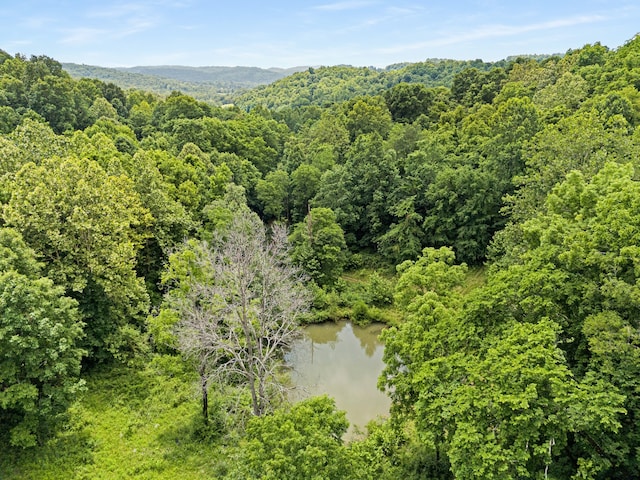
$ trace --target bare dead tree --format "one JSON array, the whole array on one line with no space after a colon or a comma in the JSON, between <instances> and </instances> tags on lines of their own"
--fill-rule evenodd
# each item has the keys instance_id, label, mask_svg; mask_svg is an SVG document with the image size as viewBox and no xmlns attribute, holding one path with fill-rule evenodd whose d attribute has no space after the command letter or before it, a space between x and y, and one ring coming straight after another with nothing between
<instances>
[{"instance_id":1,"label":"bare dead tree","mask_svg":"<svg viewBox=\"0 0 640 480\"><path fill-rule=\"evenodd\" d=\"M181 285L182 295L173 302L181 318L175 328L180 351L195 361L200 376L203 401L203 415L207 418L207 389L210 381L227 382L241 380L251 394L253 414L259 416L267 411L274 391L282 391L277 378L282 352L298 334L299 317L308 309L310 300L301 271L289 261L286 228L275 225L269 237L261 220L253 215L242 213L234 219L229 229L209 243L202 242L194 251L197 274L190 275L185 281L189 285Z\"/></svg>"}]
</instances>

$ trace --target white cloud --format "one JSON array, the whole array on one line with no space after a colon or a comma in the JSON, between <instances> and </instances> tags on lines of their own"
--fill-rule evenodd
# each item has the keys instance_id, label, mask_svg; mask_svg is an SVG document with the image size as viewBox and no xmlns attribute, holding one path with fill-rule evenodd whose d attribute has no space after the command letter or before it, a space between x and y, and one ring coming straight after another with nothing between
<instances>
[{"instance_id":1,"label":"white cloud","mask_svg":"<svg viewBox=\"0 0 640 480\"><path fill-rule=\"evenodd\" d=\"M403 7L391 6L386 8L386 12L390 15L397 17L402 17L412 15L416 15L424 11L424 7Z\"/></svg>"},{"instance_id":2,"label":"white cloud","mask_svg":"<svg viewBox=\"0 0 640 480\"><path fill-rule=\"evenodd\" d=\"M605 21L610 18L600 15L583 15L562 19L552 20L545 22L514 26L497 24L493 25L485 25L466 33L456 34L445 36L431 40L378 49L378 53L393 54L433 47L451 45L476 40L520 35L529 32L549 30Z\"/></svg>"},{"instance_id":3,"label":"white cloud","mask_svg":"<svg viewBox=\"0 0 640 480\"><path fill-rule=\"evenodd\" d=\"M136 34L153 28L158 24L148 19L132 19L121 29L113 32L113 36L116 38L121 38Z\"/></svg>"},{"instance_id":4,"label":"white cloud","mask_svg":"<svg viewBox=\"0 0 640 480\"><path fill-rule=\"evenodd\" d=\"M102 29L88 28L75 28L62 31L64 35L60 40L59 43L63 44L78 45L83 45L96 42L108 32Z\"/></svg>"},{"instance_id":5,"label":"white cloud","mask_svg":"<svg viewBox=\"0 0 640 480\"><path fill-rule=\"evenodd\" d=\"M377 2L353 0L349 1L337 2L319 5L313 7L314 10L327 11L341 11L359 9L375 4Z\"/></svg>"},{"instance_id":6,"label":"white cloud","mask_svg":"<svg viewBox=\"0 0 640 480\"><path fill-rule=\"evenodd\" d=\"M157 13L159 9L164 8L182 9L191 6L192 2L188 0L139 0L132 2L125 2L115 3L107 7L95 8L87 12L88 18L115 18L126 17L137 14L147 14L153 12Z\"/></svg>"},{"instance_id":7,"label":"white cloud","mask_svg":"<svg viewBox=\"0 0 640 480\"><path fill-rule=\"evenodd\" d=\"M48 17L28 17L20 24L29 29L34 29L38 30L46 27L51 24L55 22L55 19Z\"/></svg>"},{"instance_id":8,"label":"white cloud","mask_svg":"<svg viewBox=\"0 0 640 480\"><path fill-rule=\"evenodd\" d=\"M131 3L125 3L110 5L107 7L97 9L93 9L87 12L87 18L116 18L127 17L133 14L139 14L148 10L148 6L145 2L137 3L133 2Z\"/></svg>"}]
</instances>

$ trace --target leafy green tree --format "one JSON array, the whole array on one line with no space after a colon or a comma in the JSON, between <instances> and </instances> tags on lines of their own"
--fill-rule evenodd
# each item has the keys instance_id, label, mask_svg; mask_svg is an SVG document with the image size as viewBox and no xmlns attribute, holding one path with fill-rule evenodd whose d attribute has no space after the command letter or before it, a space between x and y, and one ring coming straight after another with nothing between
<instances>
[{"instance_id":1,"label":"leafy green tree","mask_svg":"<svg viewBox=\"0 0 640 480\"><path fill-rule=\"evenodd\" d=\"M342 229L336 221L335 215L331 209L325 208L314 208L309 211L304 221L296 224L292 233L289 238L292 245L292 257L294 262L302 267L307 274L320 286L331 285L340 277L346 262L347 248Z\"/></svg>"},{"instance_id":2,"label":"leafy green tree","mask_svg":"<svg viewBox=\"0 0 640 480\"><path fill-rule=\"evenodd\" d=\"M495 186L503 193L508 193L513 190L513 178L523 173L525 167L524 156L524 151L526 144L541 128L538 110L528 97L522 98L511 98L499 105L489 122L492 134L491 140L487 142L482 151L486 157L484 167L491 172L499 183Z\"/></svg>"},{"instance_id":3,"label":"leafy green tree","mask_svg":"<svg viewBox=\"0 0 640 480\"><path fill-rule=\"evenodd\" d=\"M337 166L323 175L319 191L312 203L317 206L331 208L344 231L348 244L357 244L363 247L372 246L377 238L384 233L392 222L392 218L388 211L389 200L399 178L398 170L391 152L385 151L383 139L378 133L359 135L349 150L345 164Z\"/></svg>"},{"instance_id":4,"label":"leafy green tree","mask_svg":"<svg viewBox=\"0 0 640 480\"><path fill-rule=\"evenodd\" d=\"M27 243L45 263L45 274L56 283L65 287L68 294L79 301L86 334L85 344L96 358L104 358L118 353L107 351L119 341L120 330L130 322L140 321L147 313L149 299L142 279L136 275L136 255L149 233L148 229L152 219L148 211L143 207L130 179L125 176L110 176L94 161L53 158L38 166L32 163L25 164L18 173L13 184L11 199L5 208L3 217L6 224L19 230Z\"/></svg>"},{"instance_id":5,"label":"leafy green tree","mask_svg":"<svg viewBox=\"0 0 640 480\"><path fill-rule=\"evenodd\" d=\"M393 150L395 151L399 161L405 160L407 156L418 148L418 142L422 139L424 131L418 124L394 124L391 131L388 139L388 143Z\"/></svg>"},{"instance_id":6,"label":"leafy green tree","mask_svg":"<svg viewBox=\"0 0 640 480\"><path fill-rule=\"evenodd\" d=\"M0 104L3 106L8 106L15 110L22 108L26 108L28 104L27 93L25 86L21 79L5 73L0 79ZM4 66L0 67L0 71L7 69ZM13 63L12 61L4 63Z\"/></svg>"},{"instance_id":7,"label":"leafy green tree","mask_svg":"<svg viewBox=\"0 0 640 480\"><path fill-rule=\"evenodd\" d=\"M59 134L69 130L73 130L78 124L76 104L73 92L73 86L70 78L65 78L49 75L37 80L31 87L29 93L29 106L36 112L44 117L55 132Z\"/></svg>"},{"instance_id":8,"label":"leafy green tree","mask_svg":"<svg viewBox=\"0 0 640 480\"><path fill-rule=\"evenodd\" d=\"M588 379L584 382L577 382L565 362L563 353L557 346L559 325L544 319L536 324L516 324L510 328L497 340L490 342L486 352L478 359L469 359L464 377L459 379L460 385L454 387L450 398L456 402L449 410L441 402L436 409L428 408L421 415L431 416L448 411L456 426L446 432L451 468L455 478L496 478L505 479L538 474L548 477L567 478L572 470L565 465L564 450L573 435L592 439L617 432L620 427L619 415L626 413L622 403L624 397L604 383L592 382ZM594 452L578 461L578 476L593 478L595 464L603 461Z\"/></svg>"},{"instance_id":9,"label":"leafy green tree","mask_svg":"<svg viewBox=\"0 0 640 480\"><path fill-rule=\"evenodd\" d=\"M320 479L331 479L354 478L348 460L347 451L342 441L342 437L347 430L348 424L344 412L336 411L335 402L326 396L316 397L297 403L288 410L278 410L270 415L250 420L242 447L241 459L238 463L239 477L269 480Z\"/></svg>"},{"instance_id":10,"label":"leafy green tree","mask_svg":"<svg viewBox=\"0 0 640 480\"><path fill-rule=\"evenodd\" d=\"M82 325L77 309L77 302L65 296L63 287L55 285L50 279L40 276L42 265L36 261L35 251L29 249L17 231L0 227L0 386L0 442L21 447L28 447L43 441L63 417L67 408L83 388L84 382L79 379L81 359L85 352L77 346L82 334Z\"/></svg>"},{"instance_id":11,"label":"leafy green tree","mask_svg":"<svg viewBox=\"0 0 640 480\"><path fill-rule=\"evenodd\" d=\"M223 122L222 127L222 135L212 135L212 147L221 152L234 153L252 162L262 175L274 170L282 153L288 133L286 125L271 119L266 119L262 116L257 114L249 114Z\"/></svg>"},{"instance_id":12,"label":"leafy green tree","mask_svg":"<svg viewBox=\"0 0 640 480\"><path fill-rule=\"evenodd\" d=\"M412 123L421 115L427 115L434 99L434 93L422 84L411 84L402 82L396 85L384 93L384 98L394 121L404 123Z\"/></svg>"},{"instance_id":13,"label":"leafy green tree","mask_svg":"<svg viewBox=\"0 0 640 480\"><path fill-rule=\"evenodd\" d=\"M153 114L153 122L157 125L162 126L176 119L194 119L201 118L205 115L205 111L202 105L197 102L193 97L176 92L172 92L164 102L157 104Z\"/></svg>"},{"instance_id":14,"label":"leafy green tree","mask_svg":"<svg viewBox=\"0 0 640 480\"><path fill-rule=\"evenodd\" d=\"M414 204L415 196L411 196L402 200L397 204L390 207L390 211L398 220L391 224L388 231L378 239L378 251L394 264L398 264L406 260L417 258L421 252L423 240L425 236L424 231L421 226L423 218L420 214L416 212Z\"/></svg>"},{"instance_id":15,"label":"leafy green tree","mask_svg":"<svg viewBox=\"0 0 640 480\"><path fill-rule=\"evenodd\" d=\"M406 322L385 332L385 361L387 365L379 382L391 389L393 415L413 419L423 442L435 451L442 464L449 463L454 478L513 478L538 474L564 479L574 474L589 478L610 468L615 447L611 440L623 430L623 419L627 409L623 392L592 374L579 375L560 346L565 335L565 328L541 314L545 299L530 299L515 307L507 292L515 286L491 281L491 286L467 303L455 288L464 278L464 269L450 265L454 257L449 249L425 249L423 257L415 263L406 262L398 267L401 274L396 286L396 302L407 310ZM543 284L549 275L532 269L529 279L519 269L513 280L544 292L558 287ZM514 313L518 307L530 309L523 318ZM547 309L548 315L561 318L557 310ZM493 303L496 308L488 312L486 306Z\"/></svg>"},{"instance_id":16,"label":"leafy green tree","mask_svg":"<svg viewBox=\"0 0 640 480\"><path fill-rule=\"evenodd\" d=\"M168 259L170 252L183 242L184 238L196 230L199 224L180 202L170 196L172 187L163 176L158 167L158 159L163 157L156 151L147 151L139 150L125 167L129 176L134 182L133 188L139 196L142 206L147 209L153 218L151 229L151 235L144 239L144 244L137 256L137 271L145 280L148 292L155 295L152 299L156 305L159 301L160 275Z\"/></svg>"},{"instance_id":17,"label":"leafy green tree","mask_svg":"<svg viewBox=\"0 0 640 480\"><path fill-rule=\"evenodd\" d=\"M590 178L598 172L607 161L624 162L638 153L637 147L627 131L618 129L607 129L597 115L590 113L580 113L561 120L556 124L547 125L532 139L525 156L526 168L522 175L517 178L519 187L508 202L512 218L517 221L523 221L533 217L543 208L545 199L555 185L564 180L568 172L579 170L586 178Z\"/></svg>"},{"instance_id":18,"label":"leafy green tree","mask_svg":"<svg viewBox=\"0 0 640 480\"><path fill-rule=\"evenodd\" d=\"M565 457L582 458L593 467L593 478L604 478L613 473L633 478L637 473L637 468L627 452L637 444L637 426L628 420L636 415L635 384L628 382L635 368L633 356L626 356L629 350L616 341L623 329L629 346L636 342L632 332L636 325L639 295L637 291L636 258L639 215L638 188L633 166L608 163L589 181L578 171L571 172L565 181L557 186L548 197L545 211L522 225L522 240L524 248L516 263L490 277L485 296L476 305L475 317L485 325L511 318L523 322L537 322L544 318L552 318L559 327L558 337L567 365L576 379L586 382L592 379L607 391L624 395L621 404L610 399L609 403L625 409L626 414L618 413L615 419L607 422L608 427L619 424L618 429L593 433L594 424L585 429L586 433L567 438ZM612 373L610 361L618 363L617 375ZM604 351L612 355L609 360L604 360Z\"/></svg>"},{"instance_id":19,"label":"leafy green tree","mask_svg":"<svg viewBox=\"0 0 640 480\"><path fill-rule=\"evenodd\" d=\"M289 201L290 179L286 171L282 170L276 170L268 173L264 179L258 180L256 187L256 194L258 199L262 206L262 212L267 219L272 219L281 220L288 217L289 213Z\"/></svg>"},{"instance_id":20,"label":"leafy green tree","mask_svg":"<svg viewBox=\"0 0 640 480\"><path fill-rule=\"evenodd\" d=\"M583 78L570 72L566 72L553 84L547 86L536 92L533 98L534 103L545 109L564 108L568 113L577 110L588 94L588 84Z\"/></svg>"},{"instance_id":21,"label":"leafy green tree","mask_svg":"<svg viewBox=\"0 0 640 480\"><path fill-rule=\"evenodd\" d=\"M505 69L499 68L495 68L487 72L483 72L474 67L462 71L456 74L451 85L451 96L455 101L467 106L471 106L477 103L491 103L500 90L506 77Z\"/></svg>"},{"instance_id":22,"label":"leafy green tree","mask_svg":"<svg viewBox=\"0 0 640 480\"><path fill-rule=\"evenodd\" d=\"M199 156L193 152L186 151L184 155L175 156L164 150L154 150L153 154L158 168L163 176L167 186L167 191L171 198L181 203L193 218L197 218L200 210L204 203L204 198L210 186L208 180L206 166ZM189 149L190 144L185 144L185 148Z\"/></svg>"},{"instance_id":23,"label":"leafy green tree","mask_svg":"<svg viewBox=\"0 0 640 480\"><path fill-rule=\"evenodd\" d=\"M311 199L315 197L319 188L321 179L321 171L313 165L303 163L294 170L291 175L291 193L292 215L293 221L299 221L305 216L309 208Z\"/></svg>"},{"instance_id":24,"label":"leafy green tree","mask_svg":"<svg viewBox=\"0 0 640 480\"><path fill-rule=\"evenodd\" d=\"M11 195L11 183L16 173L22 165L22 152L10 141L4 137L0 137L0 204L7 203Z\"/></svg>"},{"instance_id":25,"label":"leafy green tree","mask_svg":"<svg viewBox=\"0 0 640 480\"><path fill-rule=\"evenodd\" d=\"M613 385L620 392L626 395L624 402L627 414L620 416L623 427L618 433L607 438L607 443L600 447L603 451L615 458L615 462L607 461L619 465L615 468L623 475L638 475L637 456L633 451L634 447L637 443L637 432L632 419L640 407L637 396L633 393L637 388L640 362L638 344L639 346L638 330L633 322L622 318L617 312L606 311L586 317L583 328L583 333L588 343L591 357L590 364L594 377L609 385Z\"/></svg>"},{"instance_id":26,"label":"leafy green tree","mask_svg":"<svg viewBox=\"0 0 640 480\"><path fill-rule=\"evenodd\" d=\"M433 401L447 402L453 385L460 374L465 353L472 350L478 341L472 326L460 320L461 296L457 287L461 285L466 272L466 266L453 264L455 256L451 249L443 247L439 249L425 248L421 257L415 261L405 261L397 267L399 277L396 284L394 297L396 305L406 312L406 321L383 332L382 337L385 343L384 360L386 365L379 380L379 388L386 388L392 401L391 412L395 420L418 420L418 435L422 442L435 452L435 470L442 470L448 463L442 432L451 427L449 416L424 417L417 418L415 414L416 406L434 407ZM436 423L426 426L422 421Z\"/></svg>"},{"instance_id":27,"label":"leafy green tree","mask_svg":"<svg viewBox=\"0 0 640 480\"><path fill-rule=\"evenodd\" d=\"M153 127L151 122L153 114L153 109L152 104L144 100L139 103L137 103L132 106L130 111L128 121L135 132L137 137L140 138L144 135L146 136Z\"/></svg>"},{"instance_id":28,"label":"leafy green tree","mask_svg":"<svg viewBox=\"0 0 640 480\"><path fill-rule=\"evenodd\" d=\"M93 102L89 110L90 115L95 119L99 119L103 117L107 118L116 119L118 115L117 111L109 101L102 97L97 97Z\"/></svg>"},{"instance_id":29,"label":"leafy green tree","mask_svg":"<svg viewBox=\"0 0 640 480\"><path fill-rule=\"evenodd\" d=\"M460 260L472 264L482 263L486 255L486 249L494 233L502 227L503 219L500 214L501 198L500 191L496 189L497 180L490 172L464 165L458 168L442 167L424 193L424 200L427 206L422 226L426 243L435 247L452 246Z\"/></svg>"},{"instance_id":30,"label":"leafy green tree","mask_svg":"<svg viewBox=\"0 0 640 480\"><path fill-rule=\"evenodd\" d=\"M39 165L46 159L56 156L63 157L69 155L72 147L70 140L67 137L55 134L53 130L43 121L37 121L28 117L7 137L19 151L20 159L14 164L15 168L12 173L17 172L22 165L31 162Z\"/></svg>"},{"instance_id":31,"label":"leafy green tree","mask_svg":"<svg viewBox=\"0 0 640 480\"><path fill-rule=\"evenodd\" d=\"M261 174L255 166L248 160L240 157L236 154L230 153L221 153L212 155L212 161L217 166L225 165L232 171L232 182L238 186L243 187L247 203L253 208L257 210L259 206L259 202L257 198L256 187L258 182L261 178Z\"/></svg>"},{"instance_id":32,"label":"leafy green tree","mask_svg":"<svg viewBox=\"0 0 640 480\"><path fill-rule=\"evenodd\" d=\"M345 124L350 134L351 141L354 141L359 135L376 133L385 139L392 127L392 119L386 104L380 97L364 97L355 101L351 105L347 103L346 119Z\"/></svg>"},{"instance_id":33,"label":"leafy green tree","mask_svg":"<svg viewBox=\"0 0 640 480\"><path fill-rule=\"evenodd\" d=\"M326 149L330 149L331 155L334 161L343 159L346 152L350 144L350 135L346 125L346 119L343 113L334 109L323 111L321 116L317 121L310 125L308 129L302 132L302 138L309 149L308 155L311 157L312 163L322 170L321 166L313 158Z\"/></svg>"},{"instance_id":34,"label":"leafy green tree","mask_svg":"<svg viewBox=\"0 0 640 480\"><path fill-rule=\"evenodd\" d=\"M0 106L0 134L5 134L9 133L14 130L16 126L20 123L20 115L12 108L8 106Z\"/></svg>"}]
</instances>

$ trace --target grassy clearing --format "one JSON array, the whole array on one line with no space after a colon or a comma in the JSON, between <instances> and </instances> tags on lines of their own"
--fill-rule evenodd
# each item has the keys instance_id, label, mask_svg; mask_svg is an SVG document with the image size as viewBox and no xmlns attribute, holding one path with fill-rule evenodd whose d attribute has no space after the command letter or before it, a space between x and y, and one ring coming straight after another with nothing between
<instances>
[{"instance_id":1,"label":"grassy clearing","mask_svg":"<svg viewBox=\"0 0 640 480\"><path fill-rule=\"evenodd\" d=\"M132 368L117 367L108 370L92 372L87 379L89 390L70 410L70 420L65 429L43 446L25 450L14 449L0 456L0 476L3 480L16 479L121 479L129 478L146 479L189 479L218 478L227 472L226 448L220 440L203 439L199 399L189 378L184 375L169 375L151 367L139 372Z\"/></svg>"},{"instance_id":2,"label":"grassy clearing","mask_svg":"<svg viewBox=\"0 0 640 480\"><path fill-rule=\"evenodd\" d=\"M474 290L480 287L486 283L487 275L487 268L483 266L477 267L471 267L469 268L463 284L461 288L462 293L466 295L470 293Z\"/></svg>"},{"instance_id":3,"label":"grassy clearing","mask_svg":"<svg viewBox=\"0 0 640 480\"><path fill-rule=\"evenodd\" d=\"M400 312L393 306L393 291L395 283L395 277L391 272L369 268L360 268L345 272L337 282L328 290L317 288L314 292L314 308L309 319L309 323L318 323L329 321L347 320L360 325L365 325L375 322L393 324L401 318Z\"/></svg>"}]
</instances>

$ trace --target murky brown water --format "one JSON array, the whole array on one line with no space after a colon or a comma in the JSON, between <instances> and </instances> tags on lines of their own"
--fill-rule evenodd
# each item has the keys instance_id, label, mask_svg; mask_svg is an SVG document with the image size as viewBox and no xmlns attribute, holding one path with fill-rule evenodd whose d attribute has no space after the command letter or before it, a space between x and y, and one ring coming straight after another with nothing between
<instances>
[{"instance_id":1,"label":"murky brown water","mask_svg":"<svg viewBox=\"0 0 640 480\"><path fill-rule=\"evenodd\" d=\"M345 410L351 427L348 437L353 437L354 425L363 429L369 421L379 416L385 416L389 413L390 399L376 388L378 378L384 366L382 359L384 348L378 337L383 325L373 325L366 327L354 326L346 322L339 322L308 326L304 328L305 336L298 340L286 357L287 362L292 368L291 377L295 386L299 387L293 395L294 400L316 395L327 394L335 399L338 409Z\"/></svg>"}]
</instances>

